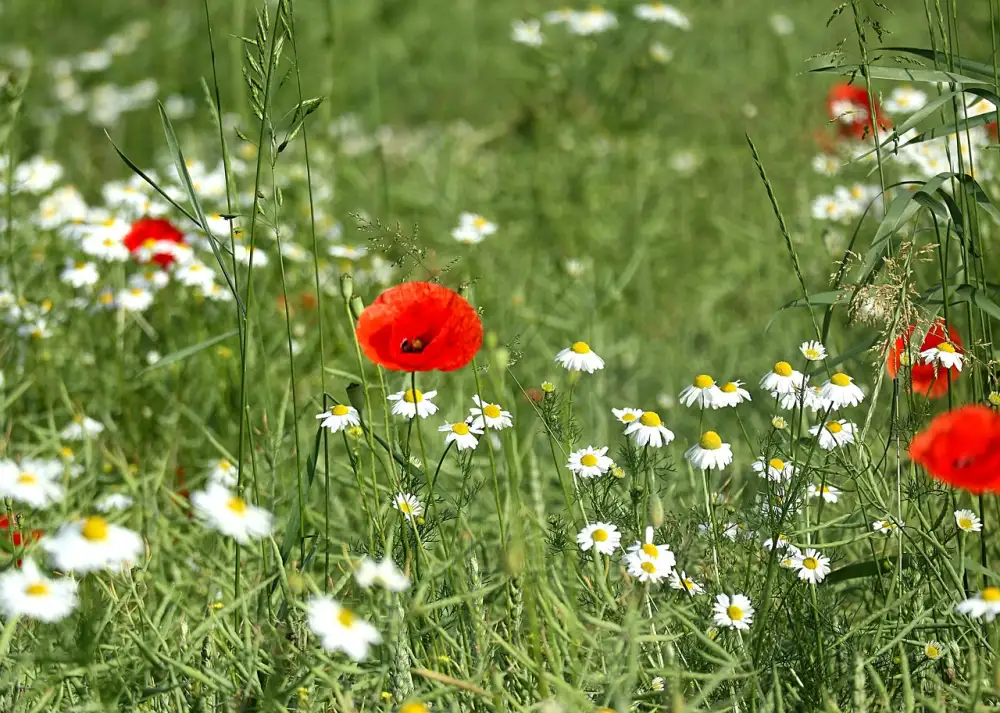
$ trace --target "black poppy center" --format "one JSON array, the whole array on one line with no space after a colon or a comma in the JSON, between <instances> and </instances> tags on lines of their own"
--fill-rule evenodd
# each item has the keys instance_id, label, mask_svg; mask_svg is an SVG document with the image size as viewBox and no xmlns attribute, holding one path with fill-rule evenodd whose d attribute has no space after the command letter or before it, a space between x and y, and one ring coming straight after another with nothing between
<instances>
[{"instance_id":1,"label":"black poppy center","mask_svg":"<svg viewBox=\"0 0 1000 713\"><path fill-rule=\"evenodd\" d=\"M420 353L427 347L427 341L420 338L411 339L403 339L400 348L403 353Z\"/></svg>"}]
</instances>

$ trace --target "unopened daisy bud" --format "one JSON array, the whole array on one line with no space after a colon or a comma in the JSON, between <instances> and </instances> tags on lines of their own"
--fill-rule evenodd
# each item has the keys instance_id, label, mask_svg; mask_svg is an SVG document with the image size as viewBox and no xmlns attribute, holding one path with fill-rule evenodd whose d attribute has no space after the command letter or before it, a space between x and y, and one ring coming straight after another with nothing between
<instances>
[{"instance_id":1,"label":"unopened daisy bud","mask_svg":"<svg viewBox=\"0 0 1000 713\"><path fill-rule=\"evenodd\" d=\"M1000 407L1000 392L995 391L991 391L988 395L987 399L992 406L996 407Z\"/></svg>"},{"instance_id":2,"label":"unopened daisy bud","mask_svg":"<svg viewBox=\"0 0 1000 713\"><path fill-rule=\"evenodd\" d=\"M546 381L541 384L541 388L544 393L549 394L554 393L557 387L551 382Z\"/></svg>"},{"instance_id":3,"label":"unopened daisy bud","mask_svg":"<svg viewBox=\"0 0 1000 713\"><path fill-rule=\"evenodd\" d=\"M776 415L772 417L771 422L772 427L778 430L782 430L786 428L787 424L784 418Z\"/></svg>"},{"instance_id":4,"label":"unopened daisy bud","mask_svg":"<svg viewBox=\"0 0 1000 713\"><path fill-rule=\"evenodd\" d=\"M356 295L351 298L350 303L351 312L355 319L358 319L364 310L364 303L360 296L356 296Z\"/></svg>"},{"instance_id":5,"label":"unopened daisy bud","mask_svg":"<svg viewBox=\"0 0 1000 713\"><path fill-rule=\"evenodd\" d=\"M392 694L388 691L382 691L380 695L381 700L386 703L391 702L392 698Z\"/></svg>"},{"instance_id":6,"label":"unopened daisy bud","mask_svg":"<svg viewBox=\"0 0 1000 713\"><path fill-rule=\"evenodd\" d=\"M507 369L510 359L510 353L508 349L501 347L494 352L494 364L496 368L503 370Z\"/></svg>"},{"instance_id":7,"label":"unopened daisy bud","mask_svg":"<svg viewBox=\"0 0 1000 713\"><path fill-rule=\"evenodd\" d=\"M612 466L610 472L612 476L618 479L623 479L625 476L625 471L621 467L616 464Z\"/></svg>"},{"instance_id":8,"label":"unopened daisy bud","mask_svg":"<svg viewBox=\"0 0 1000 713\"><path fill-rule=\"evenodd\" d=\"M340 278L340 289L342 297L345 301L350 302L354 295L354 283L352 275L349 273L343 273Z\"/></svg>"},{"instance_id":9,"label":"unopened daisy bud","mask_svg":"<svg viewBox=\"0 0 1000 713\"><path fill-rule=\"evenodd\" d=\"M297 696L300 702L304 703L308 701L309 693L308 689L304 687L299 687L297 690Z\"/></svg>"},{"instance_id":10,"label":"unopened daisy bud","mask_svg":"<svg viewBox=\"0 0 1000 713\"><path fill-rule=\"evenodd\" d=\"M664 507L662 501L658 495L654 494L649 507L649 520L655 529L663 525L665 518Z\"/></svg>"},{"instance_id":11,"label":"unopened daisy bud","mask_svg":"<svg viewBox=\"0 0 1000 713\"><path fill-rule=\"evenodd\" d=\"M485 333L484 343L487 348L492 350L496 348L499 343L497 334L494 331L490 330Z\"/></svg>"},{"instance_id":12,"label":"unopened daisy bud","mask_svg":"<svg viewBox=\"0 0 1000 713\"><path fill-rule=\"evenodd\" d=\"M516 577L523 571L525 560L525 551L523 542L520 540L514 540L511 544L507 551L505 559L505 569L510 577Z\"/></svg>"}]
</instances>

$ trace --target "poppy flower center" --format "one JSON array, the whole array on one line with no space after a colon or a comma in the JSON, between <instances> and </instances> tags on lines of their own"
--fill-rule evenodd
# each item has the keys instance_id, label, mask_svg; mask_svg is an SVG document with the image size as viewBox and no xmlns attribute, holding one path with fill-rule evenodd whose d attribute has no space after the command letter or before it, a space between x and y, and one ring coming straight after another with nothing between
<instances>
[{"instance_id":1,"label":"poppy flower center","mask_svg":"<svg viewBox=\"0 0 1000 713\"><path fill-rule=\"evenodd\" d=\"M490 404L484 407L483 412L487 417L494 419L501 417L501 410L498 406L493 404Z\"/></svg>"},{"instance_id":2,"label":"poppy flower center","mask_svg":"<svg viewBox=\"0 0 1000 713\"><path fill-rule=\"evenodd\" d=\"M239 516L243 516L247 510L247 503L241 498L237 496L232 496L227 502L226 506L230 511Z\"/></svg>"},{"instance_id":3,"label":"poppy flower center","mask_svg":"<svg viewBox=\"0 0 1000 713\"><path fill-rule=\"evenodd\" d=\"M656 567L654 563L647 561L643 561L640 566L643 571L647 573L651 574L656 572Z\"/></svg>"},{"instance_id":4,"label":"poppy flower center","mask_svg":"<svg viewBox=\"0 0 1000 713\"><path fill-rule=\"evenodd\" d=\"M831 377L830 382L839 387L845 387L851 384L851 378L847 375L842 373L836 373Z\"/></svg>"},{"instance_id":5,"label":"poppy flower center","mask_svg":"<svg viewBox=\"0 0 1000 713\"><path fill-rule=\"evenodd\" d=\"M711 376L702 374L695 377L693 384L696 388L703 389L709 388L715 383Z\"/></svg>"},{"instance_id":6,"label":"poppy flower center","mask_svg":"<svg viewBox=\"0 0 1000 713\"><path fill-rule=\"evenodd\" d=\"M659 551L656 545L649 543L644 543L641 548L643 553L653 558L658 558Z\"/></svg>"},{"instance_id":7,"label":"poppy flower center","mask_svg":"<svg viewBox=\"0 0 1000 713\"><path fill-rule=\"evenodd\" d=\"M338 614L337 617L338 622L345 628L351 628L356 620L355 614L351 611L343 607Z\"/></svg>"},{"instance_id":8,"label":"poppy flower center","mask_svg":"<svg viewBox=\"0 0 1000 713\"><path fill-rule=\"evenodd\" d=\"M583 466L588 467L595 467L598 463L598 458L593 454L588 453L582 456L580 461Z\"/></svg>"},{"instance_id":9,"label":"poppy flower center","mask_svg":"<svg viewBox=\"0 0 1000 713\"><path fill-rule=\"evenodd\" d=\"M462 436L469 434L470 430L467 424L463 423L457 423L453 425L451 430L456 434Z\"/></svg>"},{"instance_id":10,"label":"poppy flower center","mask_svg":"<svg viewBox=\"0 0 1000 713\"><path fill-rule=\"evenodd\" d=\"M96 516L92 516L85 519L81 529L81 533L84 538L91 542L105 542L108 538L108 524L103 518Z\"/></svg>"},{"instance_id":11,"label":"poppy flower center","mask_svg":"<svg viewBox=\"0 0 1000 713\"><path fill-rule=\"evenodd\" d=\"M722 444L721 438L715 431L708 431L703 434L699 441L700 447L707 450L717 450L721 448Z\"/></svg>"},{"instance_id":12,"label":"poppy flower center","mask_svg":"<svg viewBox=\"0 0 1000 713\"><path fill-rule=\"evenodd\" d=\"M939 351L948 353L952 354L956 353L956 349L951 343L947 342L943 342L936 347Z\"/></svg>"},{"instance_id":13,"label":"poppy flower center","mask_svg":"<svg viewBox=\"0 0 1000 713\"><path fill-rule=\"evenodd\" d=\"M643 426L655 428L661 426L661 420L657 413L654 412L646 411L639 418L640 422Z\"/></svg>"},{"instance_id":14,"label":"poppy flower center","mask_svg":"<svg viewBox=\"0 0 1000 713\"><path fill-rule=\"evenodd\" d=\"M608 534L606 530L600 528L595 530L592 534L593 541L598 542L605 542L608 538Z\"/></svg>"},{"instance_id":15,"label":"poppy flower center","mask_svg":"<svg viewBox=\"0 0 1000 713\"><path fill-rule=\"evenodd\" d=\"M776 470L780 471L784 469L785 465L784 461L778 458L774 458L769 461L770 467Z\"/></svg>"},{"instance_id":16,"label":"poppy flower center","mask_svg":"<svg viewBox=\"0 0 1000 713\"><path fill-rule=\"evenodd\" d=\"M819 567L819 563L817 559L813 557L805 557L802 562L802 566L806 569L811 570L815 570Z\"/></svg>"},{"instance_id":17,"label":"poppy flower center","mask_svg":"<svg viewBox=\"0 0 1000 713\"><path fill-rule=\"evenodd\" d=\"M404 394L404 401L408 403L420 403L423 399L423 394L418 390L407 390Z\"/></svg>"},{"instance_id":18,"label":"poppy flower center","mask_svg":"<svg viewBox=\"0 0 1000 713\"><path fill-rule=\"evenodd\" d=\"M400 348L403 353L420 353L426 348L427 344L422 338L414 338L413 340L407 339L403 339Z\"/></svg>"},{"instance_id":19,"label":"poppy flower center","mask_svg":"<svg viewBox=\"0 0 1000 713\"><path fill-rule=\"evenodd\" d=\"M24 590L25 595L35 597L49 595L49 588L44 582L36 582L27 586Z\"/></svg>"},{"instance_id":20,"label":"poppy flower center","mask_svg":"<svg viewBox=\"0 0 1000 713\"><path fill-rule=\"evenodd\" d=\"M782 361L774 364L774 373L780 376L785 377L790 377L793 371L791 366L788 362Z\"/></svg>"},{"instance_id":21,"label":"poppy flower center","mask_svg":"<svg viewBox=\"0 0 1000 713\"><path fill-rule=\"evenodd\" d=\"M726 610L726 614L731 620L736 621L742 620L744 614L742 608L735 605L730 605Z\"/></svg>"},{"instance_id":22,"label":"poppy flower center","mask_svg":"<svg viewBox=\"0 0 1000 713\"><path fill-rule=\"evenodd\" d=\"M982 592L982 600L989 602L1000 602L1000 588L994 587L986 587Z\"/></svg>"},{"instance_id":23,"label":"poppy flower center","mask_svg":"<svg viewBox=\"0 0 1000 713\"><path fill-rule=\"evenodd\" d=\"M829 422L824 426L828 432L832 434L837 434L843 431L843 426L838 422Z\"/></svg>"},{"instance_id":24,"label":"poppy flower center","mask_svg":"<svg viewBox=\"0 0 1000 713\"><path fill-rule=\"evenodd\" d=\"M31 473L27 472L23 472L18 476L17 481L18 484L27 485L32 485L37 484L38 480L37 476Z\"/></svg>"},{"instance_id":25,"label":"poppy flower center","mask_svg":"<svg viewBox=\"0 0 1000 713\"><path fill-rule=\"evenodd\" d=\"M590 353L591 349L587 343L581 341L577 341L571 346L571 350L575 353L580 354L585 354Z\"/></svg>"},{"instance_id":26,"label":"poppy flower center","mask_svg":"<svg viewBox=\"0 0 1000 713\"><path fill-rule=\"evenodd\" d=\"M335 405L331 411L331 414L335 416L342 416L347 415L349 411L348 407L342 404Z\"/></svg>"},{"instance_id":27,"label":"poppy flower center","mask_svg":"<svg viewBox=\"0 0 1000 713\"><path fill-rule=\"evenodd\" d=\"M720 388L724 393L735 393L739 389L738 385L734 382L729 382Z\"/></svg>"}]
</instances>

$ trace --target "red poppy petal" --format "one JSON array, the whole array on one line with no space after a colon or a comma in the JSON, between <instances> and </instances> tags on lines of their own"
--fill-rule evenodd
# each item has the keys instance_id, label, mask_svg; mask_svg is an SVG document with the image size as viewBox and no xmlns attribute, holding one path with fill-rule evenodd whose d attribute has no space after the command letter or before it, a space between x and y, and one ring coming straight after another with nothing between
<instances>
[{"instance_id":1,"label":"red poppy petal","mask_svg":"<svg viewBox=\"0 0 1000 713\"><path fill-rule=\"evenodd\" d=\"M964 407L937 416L926 430L917 435L911 443L909 449L911 457L935 478L950 485L975 493L1000 490L1000 414L985 406L973 405Z\"/></svg>"}]
</instances>

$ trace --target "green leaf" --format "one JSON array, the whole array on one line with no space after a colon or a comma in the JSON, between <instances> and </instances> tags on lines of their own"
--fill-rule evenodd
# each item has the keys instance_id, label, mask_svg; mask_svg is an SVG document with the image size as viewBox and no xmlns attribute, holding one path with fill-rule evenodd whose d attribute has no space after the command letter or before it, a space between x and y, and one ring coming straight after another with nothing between
<instances>
[{"instance_id":1,"label":"green leaf","mask_svg":"<svg viewBox=\"0 0 1000 713\"><path fill-rule=\"evenodd\" d=\"M998 305L983 291L969 284L961 284L952 289L952 294L957 301L971 304L980 310L995 319L1000 320L1000 305Z\"/></svg>"},{"instance_id":2,"label":"green leaf","mask_svg":"<svg viewBox=\"0 0 1000 713\"><path fill-rule=\"evenodd\" d=\"M282 561L287 563L293 549L299 544L302 527L299 515L299 508L293 506L290 510L280 550ZM312 456L307 465L306 481L304 487L303 497L307 496L314 480L323 433L324 429L320 425L317 429Z\"/></svg>"},{"instance_id":3,"label":"green leaf","mask_svg":"<svg viewBox=\"0 0 1000 713\"><path fill-rule=\"evenodd\" d=\"M984 77L991 85L994 79L993 66L971 60L961 57L951 56L941 51L921 48L905 47L884 47L883 51L903 52L931 60L943 65L951 64L962 71Z\"/></svg>"},{"instance_id":4,"label":"green leaf","mask_svg":"<svg viewBox=\"0 0 1000 713\"><path fill-rule=\"evenodd\" d=\"M188 358L208 348L239 334L239 329L234 329L201 342L181 349L165 356L154 364L139 372L136 377L141 377L153 371L170 365Z\"/></svg>"},{"instance_id":5,"label":"green leaf","mask_svg":"<svg viewBox=\"0 0 1000 713\"><path fill-rule=\"evenodd\" d=\"M852 289L845 289L822 292L809 295L808 304L804 298L799 298L791 301L782 306L779 311L792 308L803 307L810 305L836 305L849 303L852 295Z\"/></svg>"},{"instance_id":6,"label":"green leaf","mask_svg":"<svg viewBox=\"0 0 1000 713\"><path fill-rule=\"evenodd\" d=\"M830 584L854 579L878 576L880 572L884 575L894 573L898 563L896 556L890 556L876 560L872 559L854 563L844 566L832 571L826 578L826 582ZM905 552L902 556L902 569L912 566L912 556Z\"/></svg>"},{"instance_id":7,"label":"green leaf","mask_svg":"<svg viewBox=\"0 0 1000 713\"><path fill-rule=\"evenodd\" d=\"M856 65L829 65L810 70L817 73L833 73L852 76L865 74L872 79L881 79L895 81L908 81L921 83L935 83L940 82L953 83L958 85L969 84L992 84L991 80L976 78L942 70L920 69L910 69L902 67L891 67L871 65L866 68Z\"/></svg>"}]
</instances>

